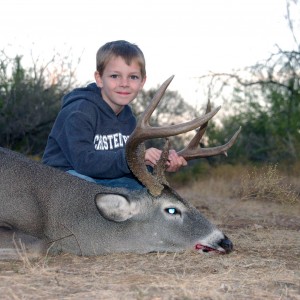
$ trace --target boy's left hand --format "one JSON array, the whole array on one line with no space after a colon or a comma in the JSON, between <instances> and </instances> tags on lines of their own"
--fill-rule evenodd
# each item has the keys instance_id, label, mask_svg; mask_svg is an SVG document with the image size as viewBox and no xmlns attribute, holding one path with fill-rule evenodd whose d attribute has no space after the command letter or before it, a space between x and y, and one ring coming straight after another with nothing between
<instances>
[{"instance_id":1,"label":"boy's left hand","mask_svg":"<svg viewBox=\"0 0 300 300\"><path fill-rule=\"evenodd\" d=\"M187 165L187 161L181 156L178 156L177 152L174 150L170 150L169 153L168 161L167 163L167 167L166 171L170 172L174 172L178 171L178 169L182 167Z\"/></svg>"}]
</instances>

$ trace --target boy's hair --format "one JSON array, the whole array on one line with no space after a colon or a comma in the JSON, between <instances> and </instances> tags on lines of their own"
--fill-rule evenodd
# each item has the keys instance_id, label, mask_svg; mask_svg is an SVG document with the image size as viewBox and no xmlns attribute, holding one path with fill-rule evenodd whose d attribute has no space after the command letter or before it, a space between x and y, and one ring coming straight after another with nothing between
<instances>
[{"instance_id":1,"label":"boy's hair","mask_svg":"<svg viewBox=\"0 0 300 300\"><path fill-rule=\"evenodd\" d=\"M115 41L109 42L100 47L96 55L96 67L101 77L102 76L105 68L109 61L113 57L117 57L119 56L123 58L128 65L130 65L133 59L137 61L141 69L142 78L146 77L145 60L144 55L140 48L136 45L128 42L124 40Z\"/></svg>"}]
</instances>

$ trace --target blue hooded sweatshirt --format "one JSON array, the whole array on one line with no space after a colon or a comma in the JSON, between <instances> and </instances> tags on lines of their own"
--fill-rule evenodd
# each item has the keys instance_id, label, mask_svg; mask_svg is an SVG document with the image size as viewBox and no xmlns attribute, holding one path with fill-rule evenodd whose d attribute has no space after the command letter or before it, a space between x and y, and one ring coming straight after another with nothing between
<instances>
[{"instance_id":1,"label":"blue hooded sweatshirt","mask_svg":"<svg viewBox=\"0 0 300 300\"><path fill-rule=\"evenodd\" d=\"M94 82L83 88L79 88L74 90L65 96L62 101L62 107L59 113L49 136L43 158L43 163L60 169L66 171L72 169L82 174L98 179L111 179L126 176L131 174L125 156L125 144L129 136L136 126L136 120L129 106L125 106L118 116L112 109L103 99L101 95L101 91Z\"/></svg>"}]
</instances>

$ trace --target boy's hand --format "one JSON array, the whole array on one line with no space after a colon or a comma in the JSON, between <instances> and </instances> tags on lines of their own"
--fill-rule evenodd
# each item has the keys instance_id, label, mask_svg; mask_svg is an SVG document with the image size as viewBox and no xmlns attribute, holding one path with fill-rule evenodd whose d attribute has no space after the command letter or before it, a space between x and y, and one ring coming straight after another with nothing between
<instances>
[{"instance_id":1,"label":"boy's hand","mask_svg":"<svg viewBox=\"0 0 300 300\"><path fill-rule=\"evenodd\" d=\"M145 161L146 165L148 165L152 167L154 167L157 163L160 158L162 151L156 148L148 148L150 149L146 149L145 154Z\"/></svg>"},{"instance_id":2,"label":"boy's hand","mask_svg":"<svg viewBox=\"0 0 300 300\"><path fill-rule=\"evenodd\" d=\"M166 171L171 172L176 172L180 168L187 165L187 162L183 157L179 156L175 150L170 150L167 165ZM145 155L145 161L146 165L149 165L153 167L157 164L157 162L160 158L162 151L158 149L154 148L150 148L146 150Z\"/></svg>"},{"instance_id":3,"label":"boy's hand","mask_svg":"<svg viewBox=\"0 0 300 300\"><path fill-rule=\"evenodd\" d=\"M169 153L168 161L167 163L167 167L166 171L171 172L175 172L179 170L182 166L186 166L187 165L187 161L181 156L178 156L177 152L174 150L170 150Z\"/></svg>"}]
</instances>

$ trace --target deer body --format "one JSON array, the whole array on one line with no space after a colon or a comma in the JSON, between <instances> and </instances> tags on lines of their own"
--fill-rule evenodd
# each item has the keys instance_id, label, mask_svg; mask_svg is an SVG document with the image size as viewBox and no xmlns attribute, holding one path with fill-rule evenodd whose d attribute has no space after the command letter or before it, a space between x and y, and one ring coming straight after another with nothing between
<instances>
[{"instance_id":1,"label":"deer body","mask_svg":"<svg viewBox=\"0 0 300 300\"><path fill-rule=\"evenodd\" d=\"M160 196L154 197L149 194L146 189L138 191L130 191L123 189L103 187L83 180L58 170L33 161L22 155L0 147L0 172L1 176L0 187L0 225L15 230L28 234L39 239L49 246L53 243L51 251L55 253L62 251L82 255L95 255L118 252L132 252L143 253L155 251L179 251L195 248L198 243L221 252L227 252L231 246L224 249L224 241L228 241L221 231L204 218L197 209L181 198L171 188L166 188Z\"/></svg>"}]
</instances>

